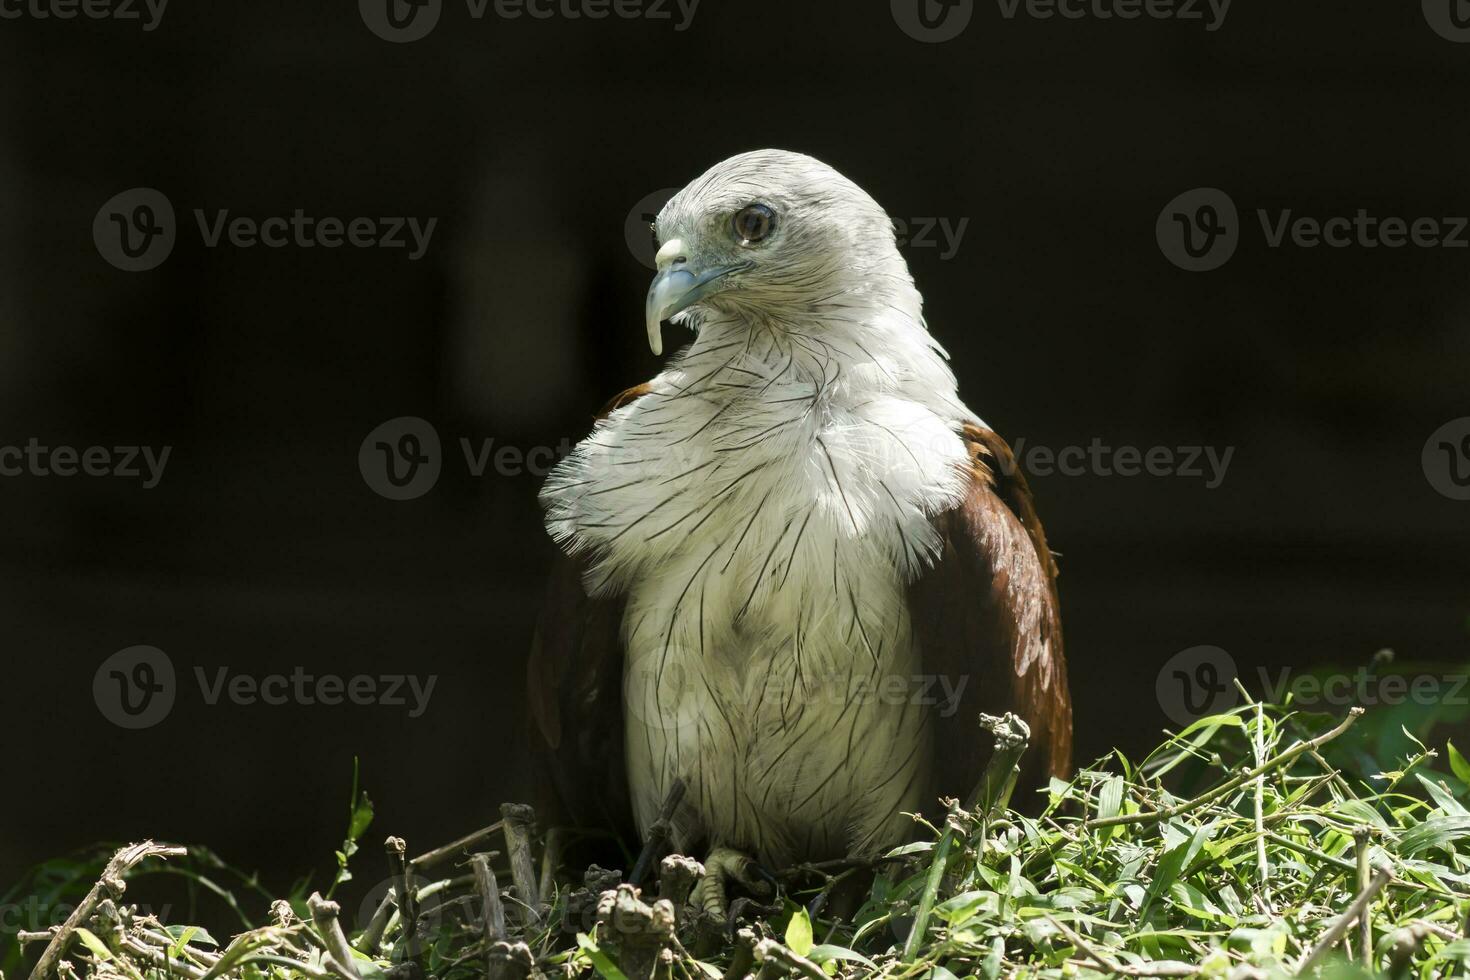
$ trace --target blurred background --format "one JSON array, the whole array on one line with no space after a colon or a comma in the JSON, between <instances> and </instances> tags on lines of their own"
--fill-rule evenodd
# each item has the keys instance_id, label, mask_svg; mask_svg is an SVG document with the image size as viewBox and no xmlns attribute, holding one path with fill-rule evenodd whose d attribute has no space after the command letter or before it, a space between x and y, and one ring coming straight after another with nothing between
<instances>
[{"instance_id":1,"label":"blurred background","mask_svg":"<svg viewBox=\"0 0 1470 980\"><path fill-rule=\"evenodd\" d=\"M1254 691L1264 670L1364 664L1386 647L1402 662L1462 665L1470 658L1470 506L1424 466L1430 436L1470 414L1470 248L1271 247L1256 216L1466 216L1470 48L1432 30L1433 5L1237 4L1197 19L1039 18L987 0L950 11L971 20L945 44L916 39L911 14L887 5L704 0L691 17L670 0L640 17L508 19L449 0L426 37L393 44L351 3L169 4L157 21L36 16L37 0L5 0L0 46L0 447L172 447L160 479L19 474L0 478L5 806L0 817L0 886L39 860L100 840L201 840L278 889L310 869L327 878L346 822L354 756L379 813L369 840L394 832L422 851L498 818L498 803L531 795L522 691L526 651L552 547L540 526L537 473L467 466L460 442L524 452L580 438L607 397L658 370L642 336L644 210L721 158L762 145L802 150L834 164L911 227L906 253L969 404L1006 438L1033 446L1209 447L1234 453L1217 487L1205 476L1033 475L1041 512L1057 552L1081 758L1149 749L1172 718L1155 680L1182 650L1219 647ZM243 674L412 675L437 682L418 717L406 706L207 703L194 677ZM436 219L421 258L407 248L208 245L194 210L206 216ZM1239 208L1238 249L1213 272L1183 271L1161 251L1155 223L1170 200L1194 187L1220 188ZM115 725L94 699L93 678L112 654L140 644L164 651L177 673L177 699L167 717L136 731ZM358 452L371 431L405 415L429 422L443 445L438 483L412 500L388 499L363 478ZM92 233L104 203L133 188L157 189L177 212L173 251L145 272L116 268ZM1432 703L1409 720L1455 716Z\"/></svg>"}]
</instances>

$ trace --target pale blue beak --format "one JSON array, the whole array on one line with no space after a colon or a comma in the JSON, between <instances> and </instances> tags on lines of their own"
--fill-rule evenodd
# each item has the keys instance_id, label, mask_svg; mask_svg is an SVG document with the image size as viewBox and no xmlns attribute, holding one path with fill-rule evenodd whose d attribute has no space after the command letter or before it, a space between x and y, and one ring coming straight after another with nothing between
<instances>
[{"instance_id":1,"label":"pale blue beak","mask_svg":"<svg viewBox=\"0 0 1470 980\"><path fill-rule=\"evenodd\" d=\"M749 262L702 270L690 265L683 243L676 239L666 243L660 250L656 259L659 270L650 287L646 302L646 324L650 348L657 357L663 352L661 322L691 307L715 291L723 278L733 273L749 269L753 264Z\"/></svg>"}]
</instances>

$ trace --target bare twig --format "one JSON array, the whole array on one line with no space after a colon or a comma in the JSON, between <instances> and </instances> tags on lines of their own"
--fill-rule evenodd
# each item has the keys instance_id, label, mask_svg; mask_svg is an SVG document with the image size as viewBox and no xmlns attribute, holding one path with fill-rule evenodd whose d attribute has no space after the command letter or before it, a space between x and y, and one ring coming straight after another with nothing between
<instances>
[{"instance_id":1,"label":"bare twig","mask_svg":"<svg viewBox=\"0 0 1470 980\"><path fill-rule=\"evenodd\" d=\"M150 840L141 843L126 846L117 851L107 865L101 877L53 936L30 974L30 980L41 980L55 968L77 930L91 917L99 901L106 897L119 899L127 888L122 876L137 864L149 857L168 857L185 856L185 848L159 845Z\"/></svg>"},{"instance_id":2,"label":"bare twig","mask_svg":"<svg viewBox=\"0 0 1470 980\"><path fill-rule=\"evenodd\" d=\"M345 980L359 980L350 948L339 922L340 907L336 902L324 899L319 893L313 893L307 901L313 921L326 947L325 963Z\"/></svg>"},{"instance_id":3,"label":"bare twig","mask_svg":"<svg viewBox=\"0 0 1470 980\"><path fill-rule=\"evenodd\" d=\"M1257 873L1263 900L1270 907L1271 897L1269 882L1269 865L1267 859L1264 818L1264 801L1265 775L1264 770L1255 778L1253 799L1256 842ZM1253 741L1253 757L1258 769L1264 764L1265 747L1264 742L1264 720L1263 705L1259 702L1255 702L1255 729ZM1236 683L1237 687L1241 687L1238 677Z\"/></svg>"},{"instance_id":4,"label":"bare twig","mask_svg":"<svg viewBox=\"0 0 1470 980\"><path fill-rule=\"evenodd\" d=\"M648 836L627 881L634 886L641 886L651 872L655 862L662 857L672 834L672 823L673 817L686 792L686 785L682 779L676 778L670 788L661 807L657 818L649 829Z\"/></svg>"},{"instance_id":5,"label":"bare twig","mask_svg":"<svg viewBox=\"0 0 1470 980\"><path fill-rule=\"evenodd\" d=\"M970 795L971 807L980 806L982 821L1005 807L1014 788L1018 772L1018 762L1029 744L1030 729L1018 716L1008 713L1000 718L983 714L979 715L979 724L995 738L995 749L980 782ZM911 929L904 946L902 957L904 963L913 963L927 932L928 924L956 835L951 823L960 811L956 800L951 806L945 830L935 848L934 855Z\"/></svg>"},{"instance_id":6,"label":"bare twig","mask_svg":"<svg viewBox=\"0 0 1470 980\"><path fill-rule=\"evenodd\" d=\"M1314 967L1342 938L1351 926L1365 911L1376 895L1388 884L1392 877L1392 870L1384 866L1377 871L1371 882L1359 894L1343 913L1337 918L1312 949L1302 960L1297 968L1297 973L1303 973Z\"/></svg>"},{"instance_id":7,"label":"bare twig","mask_svg":"<svg viewBox=\"0 0 1470 980\"><path fill-rule=\"evenodd\" d=\"M1365 825L1355 828L1354 836L1356 855L1357 887L1360 893L1370 885L1369 845L1372 831ZM1360 928L1360 963L1366 969L1372 970L1373 951L1371 915L1361 915Z\"/></svg>"},{"instance_id":8,"label":"bare twig","mask_svg":"<svg viewBox=\"0 0 1470 980\"><path fill-rule=\"evenodd\" d=\"M383 935L396 909L396 890L391 889L378 904L367 926L359 937L357 943L357 949L370 956L376 954Z\"/></svg>"},{"instance_id":9,"label":"bare twig","mask_svg":"<svg viewBox=\"0 0 1470 980\"><path fill-rule=\"evenodd\" d=\"M535 810L526 804L502 803L502 828L506 844L512 878L516 891L516 897L523 903L528 926L538 923L540 919L538 884L532 856L532 841L535 831Z\"/></svg>"},{"instance_id":10,"label":"bare twig","mask_svg":"<svg viewBox=\"0 0 1470 980\"><path fill-rule=\"evenodd\" d=\"M671 903L661 899L649 905L641 901L636 888L625 883L600 895L597 907L597 926L599 938L604 937L618 950L620 965L630 980L650 980L665 950L677 943L675 914Z\"/></svg>"},{"instance_id":11,"label":"bare twig","mask_svg":"<svg viewBox=\"0 0 1470 980\"><path fill-rule=\"evenodd\" d=\"M1123 964L1107 956L1095 948L1079 934L1054 917L1047 914L1046 920L1056 928L1070 944L1107 972L1117 975L1141 977L1181 977L1197 975L1200 971L1199 967L1181 961L1161 960L1138 964Z\"/></svg>"},{"instance_id":12,"label":"bare twig","mask_svg":"<svg viewBox=\"0 0 1470 980\"><path fill-rule=\"evenodd\" d=\"M967 809L982 808L982 817L987 818L1005 809L1009 802L1019 774L1019 761L1029 744L1030 728L1020 717L1008 712L1000 717L983 714L979 716L979 726L993 737L995 744L994 752L979 783L972 792L967 804Z\"/></svg>"},{"instance_id":13,"label":"bare twig","mask_svg":"<svg viewBox=\"0 0 1470 980\"><path fill-rule=\"evenodd\" d=\"M551 827L546 832L542 856L541 871L538 892L543 903L551 902L555 889L555 873L560 864L564 831L562 827Z\"/></svg>"},{"instance_id":14,"label":"bare twig","mask_svg":"<svg viewBox=\"0 0 1470 980\"><path fill-rule=\"evenodd\" d=\"M406 855L406 843L402 838L391 836L385 840L385 851L388 861L399 913L399 926L406 957L410 960L417 959L418 945L416 936L418 909L414 886L409 877Z\"/></svg>"},{"instance_id":15,"label":"bare twig","mask_svg":"<svg viewBox=\"0 0 1470 980\"><path fill-rule=\"evenodd\" d=\"M659 898L670 901L675 911L676 919L682 921L689 896L699 878L705 874L705 868L700 862L682 855L668 855L660 862Z\"/></svg>"},{"instance_id":16,"label":"bare twig","mask_svg":"<svg viewBox=\"0 0 1470 980\"><path fill-rule=\"evenodd\" d=\"M811 980L830 980L817 964L793 951L772 939L762 939L754 946L754 959L763 964L773 961L787 970L807 977Z\"/></svg>"},{"instance_id":17,"label":"bare twig","mask_svg":"<svg viewBox=\"0 0 1470 980\"><path fill-rule=\"evenodd\" d=\"M1416 922L1395 932L1387 975L1393 980L1398 980L1410 974L1413 958L1432 931L1426 927L1428 923Z\"/></svg>"},{"instance_id":18,"label":"bare twig","mask_svg":"<svg viewBox=\"0 0 1470 980\"><path fill-rule=\"evenodd\" d=\"M472 854L481 844L501 831L502 822L498 821L450 843L420 855L408 862L411 869L420 872L450 860Z\"/></svg>"},{"instance_id":19,"label":"bare twig","mask_svg":"<svg viewBox=\"0 0 1470 980\"><path fill-rule=\"evenodd\" d=\"M480 853L472 856L471 861L482 906L482 928L486 947L486 964L488 980L519 980L529 975L534 965L532 954L526 942L509 942L504 912L496 879L490 864L490 854Z\"/></svg>"},{"instance_id":20,"label":"bare twig","mask_svg":"<svg viewBox=\"0 0 1470 980\"><path fill-rule=\"evenodd\" d=\"M487 942L493 943L507 939L505 918L497 881L491 866L488 854L480 853L472 856L471 861L482 906L482 920L483 934Z\"/></svg>"},{"instance_id":21,"label":"bare twig","mask_svg":"<svg viewBox=\"0 0 1470 980\"><path fill-rule=\"evenodd\" d=\"M528 945L523 942L502 942L494 943L487 954L488 980L522 980L530 975L534 967L534 958Z\"/></svg>"},{"instance_id":22,"label":"bare twig","mask_svg":"<svg viewBox=\"0 0 1470 980\"><path fill-rule=\"evenodd\" d=\"M740 928L736 935L736 946L725 974L723 980L743 980L749 974L754 962L754 951L758 938L751 928Z\"/></svg>"}]
</instances>

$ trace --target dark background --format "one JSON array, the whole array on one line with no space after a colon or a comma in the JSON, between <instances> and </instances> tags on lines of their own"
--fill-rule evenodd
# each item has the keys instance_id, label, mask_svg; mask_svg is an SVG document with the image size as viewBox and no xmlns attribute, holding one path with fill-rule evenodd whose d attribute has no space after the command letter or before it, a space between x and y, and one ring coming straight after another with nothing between
<instances>
[{"instance_id":1,"label":"dark background","mask_svg":"<svg viewBox=\"0 0 1470 980\"><path fill-rule=\"evenodd\" d=\"M1417 6L1236 0L1218 32L1195 20L1007 20L986 0L960 38L938 46L908 38L882 3L704 0L687 32L664 20L474 20L453 0L428 39L394 46L369 33L352 4L172 2L155 32L117 21L0 20L0 444L173 446L160 486L110 478L0 478L4 732L0 883L35 861L96 840L152 837L207 842L278 889L309 868L326 874L343 829L354 755L380 811L370 841L392 831L422 850L495 819L499 802L529 795L521 676L550 546L539 525L536 476L468 475L457 438L528 448L580 437L606 397L656 372L640 324L648 274L624 242L632 205L735 152L768 145L806 151L836 165L898 216L971 219L957 255L911 245L906 252L969 403L1008 439L1050 445L1235 446L1225 484L1209 491L1198 478L1036 477L1033 484L1063 569L1063 605L1082 756L1150 747L1167 721L1153 690L1162 663L1200 643L1228 649L1250 679L1259 665L1360 664L1383 646L1411 659L1466 660L1470 505L1436 493L1420 466L1429 433L1469 411L1470 250L1268 248L1252 213L1468 215L1470 46L1438 37ZM204 705L192 671L437 674L430 710L414 720L402 708ZM250 215L438 217L428 255L411 263L402 250L204 247L191 209ZM92 676L106 656L137 643L161 647L178 667L184 691L167 721L138 733L111 726L92 701ZM1195 275L1170 265L1155 242L1154 219L1173 196L1199 185L1228 190L1245 223L1238 252L1221 270ZM358 445L381 422L408 414L433 421L445 443L445 471L434 491L410 503L378 497L358 474ZM159 269L128 274L101 260L90 227L104 200L138 185L163 190L179 213L179 245Z\"/></svg>"}]
</instances>

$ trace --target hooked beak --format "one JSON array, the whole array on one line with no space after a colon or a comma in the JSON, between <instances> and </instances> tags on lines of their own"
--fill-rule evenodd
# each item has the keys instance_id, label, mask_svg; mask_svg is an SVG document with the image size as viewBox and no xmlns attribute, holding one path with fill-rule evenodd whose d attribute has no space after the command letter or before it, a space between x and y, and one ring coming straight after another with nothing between
<instances>
[{"instance_id":1,"label":"hooked beak","mask_svg":"<svg viewBox=\"0 0 1470 980\"><path fill-rule=\"evenodd\" d=\"M655 356L662 355L661 322L694 305L715 291L723 278L733 273L748 269L754 264L750 262L702 270L689 264L683 241L676 239L668 242L660 249L656 259L659 270L651 285L646 302L646 324L650 348Z\"/></svg>"}]
</instances>

